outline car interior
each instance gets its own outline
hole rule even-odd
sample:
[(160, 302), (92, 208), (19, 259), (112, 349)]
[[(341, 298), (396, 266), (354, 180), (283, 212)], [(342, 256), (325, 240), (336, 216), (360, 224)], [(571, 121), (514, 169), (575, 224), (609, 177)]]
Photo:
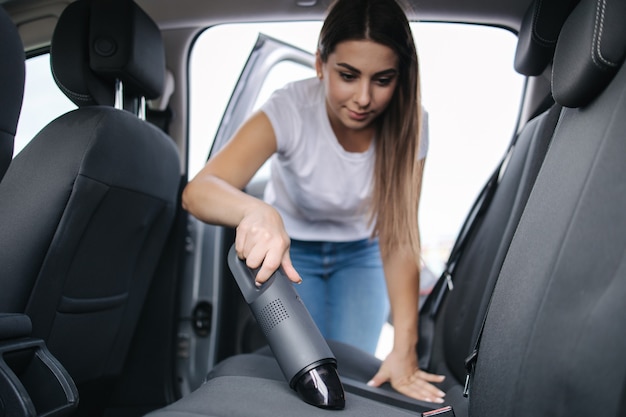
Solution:
[[(333, 413), (358, 416), (626, 416), (626, 337), (621, 326), (626, 318), (626, 118), (626, 25), (626, 0), (409, 0), (403, 2), (416, 34), (431, 133), (426, 182), (425, 195), (419, 212), (424, 237), (423, 302), (420, 309), (418, 355), (421, 369), (447, 376), (440, 388), (446, 392), (444, 405), (416, 400), (397, 393), (388, 383), (375, 389), (367, 384), (385, 356), (321, 337), (311, 324), (256, 315), (291, 295), (259, 297), (260, 308), (246, 292), (229, 253), (236, 230), (202, 223), (181, 208), (181, 191), (204, 161), (219, 150), (261, 100), (289, 79), (309, 76), (315, 51), (314, 34), (309, 48), (297, 42), (300, 34), (319, 31), (329, 0), (239, 0), (228, 2), (145, 0), (0, 0), (0, 85), (0, 416), (207, 417), (236, 416), (315, 416)], [(431, 36), (436, 28), (492, 29), (512, 37), (505, 70), (518, 78), (520, 90), (503, 89), (492, 74), (505, 71), (484, 57), (501, 58), (491, 31), (467, 55), (445, 56), (460, 39)], [(311, 402), (290, 376), (302, 366), (293, 352), (315, 355), (321, 351), (325, 373), (306, 381), (317, 396), (341, 396), (340, 406), (330, 407)], [(429, 91), (429, 65), (436, 72), (470, 73), (474, 63), (487, 75), (457, 94), (456, 76), (443, 78), (452, 93)], [(494, 98), (485, 104), (477, 97), (492, 87), (514, 103), (507, 117), (514, 121), (504, 133), (492, 133), (508, 106)], [(453, 230), (443, 246), (429, 246), (429, 225)], [(465, 185), (448, 186), (473, 171), (482, 172), (462, 201)], [(265, 180), (259, 175), (244, 191), (261, 197)], [(451, 146), (444, 125), (460, 133), (475, 127), (477, 136), (459, 134)], [(273, 69), (289, 65), (274, 87), (267, 87)], [(467, 120), (451, 114), (467, 94), (459, 114), (477, 110)], [(284, 36), (258, 25), (288, 25)], [(471, 137), (477, 153), (470, 157), (463, 146)], [(320, 367), (307, 356), (305, 373)], [(494, 134), (494, 146), (475, 139)], [(461, 214), (455, 219), (444, 207), (453, 206)], [(445, 164), (446, 178), (434, 170)], [(279, 272), (270, 287), (278, 291)], [(298, 290), (280, 286), (283, 295)], [(215, 128), (205, 127), (215, 117)]]

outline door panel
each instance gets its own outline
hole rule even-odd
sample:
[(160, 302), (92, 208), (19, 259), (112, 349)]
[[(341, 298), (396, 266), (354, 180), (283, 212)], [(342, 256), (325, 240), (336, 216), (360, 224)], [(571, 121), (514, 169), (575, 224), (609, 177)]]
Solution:
[[(214, 364), (230, 355), (251, 351), (265, 344), (263, 337), (243, 300), (225, 261), (227, 252), (234, 240), (234, 230), (217, 226), (205, 224), (190, 216), (186, 247), (186, 258), (179, 313), (177, 371), (180, 392), (183, 396), (201, 385), (206, 375)], [(211, 153), (218, 152), (252, 112), (275, 90), (289, 82), (314, 75), (314, 55), (265, 35), (260, 34), (236, 85), (216, 134)], [(267, 165), (262, 167), (246, 189), (255, 196), (261, 198), (268, 173)]]

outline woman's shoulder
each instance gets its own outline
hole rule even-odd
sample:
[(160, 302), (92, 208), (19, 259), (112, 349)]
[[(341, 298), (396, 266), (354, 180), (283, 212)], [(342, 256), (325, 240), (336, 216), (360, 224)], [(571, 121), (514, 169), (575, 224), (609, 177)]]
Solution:
[(271, 96), (269, 100), (265, 102), (261, 108), (272, 120), (282, 120), (286, 117), (292, 119), (296, 116), (305, 117), (303, 116), (311, 117), (316, 113), (316, 109), (320, 107), (320, 103), (323, 103), (323, 86), (317, 78), (309, 78), (291, 82), (276, 90)]
[(322, 89), (323, 87), (317, 78), (313, 77), (290, 82), (275, 92), (274, 96), (292, 100), (296, 103), (305, 105), (313, 101), (322, 94)]
[(310, 127), (318, 121), (319, 108), (323, 108), (323, 94), (321, 105), (319, 100), (320, 88), (323, 88), (317, 78), (310, 78), (289, 83), (273, 93), (270, 99), (261, 108), (271, 122), (275, 134), (279, 152), (287, 154), (292, 150), (298, 148), (302, 141), (304, 136), (318, 129)]

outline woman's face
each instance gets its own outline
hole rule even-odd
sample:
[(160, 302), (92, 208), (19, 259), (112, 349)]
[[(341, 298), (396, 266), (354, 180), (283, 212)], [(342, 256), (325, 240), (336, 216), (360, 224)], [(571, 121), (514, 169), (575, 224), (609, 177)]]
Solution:
[(351, 40), (338, 43), (333, 51), (328, 57), (327, 62), (322, 62), (318, 54), (316, 62), (316, 69), (325, 84), (326, 92), (326, 104), (331, 124), (336, 131), (345, 129), (360, 130), (371, 126), (373, 121), (386, 109), (394, 93), (399, 78), (398, 56), (392, 49), (384, 45), (368, 40)]

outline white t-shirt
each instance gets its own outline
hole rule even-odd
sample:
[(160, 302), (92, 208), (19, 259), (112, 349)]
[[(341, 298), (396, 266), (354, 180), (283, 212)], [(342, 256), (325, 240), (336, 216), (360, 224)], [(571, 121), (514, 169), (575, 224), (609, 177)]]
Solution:
[[(371, 198), (375, 155), (373, 142), (363, 153), (348, 152), (339, 143), (331, 127), (326, 110), (323, 84), (316, 77), (291, 83), (274, 93), (261, 109), (268, 117), (273, 127), (277, 142), (277, 153), (272, 157), (270, 178), (265, 191), (264, 200), (275, 207), (282, 216), (287, 232), (292, 239), (310, 241), (353, 241), (371, 237), (373, 224), (369, 224), (368, 205)], [(420, 160), (426, 156), (428, 144), (428, 129), (424, 129), (419, 155)], [(427, 116), (424, 112), (424, 126), (427, 127)]]

